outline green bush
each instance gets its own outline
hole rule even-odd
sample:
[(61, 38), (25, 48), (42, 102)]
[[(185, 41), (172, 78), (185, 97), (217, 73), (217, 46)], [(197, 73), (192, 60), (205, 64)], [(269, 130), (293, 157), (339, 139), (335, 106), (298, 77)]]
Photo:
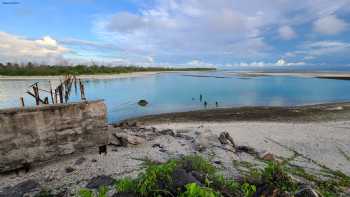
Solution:
[(210, 188), (206, 188), (198, 186), (196, 183), (190, 183), (185, 186), (186, 190), (184, 193), (180, 194), (180, 197), (217, 197), (222, 196), (219, 193), (214, 191)]

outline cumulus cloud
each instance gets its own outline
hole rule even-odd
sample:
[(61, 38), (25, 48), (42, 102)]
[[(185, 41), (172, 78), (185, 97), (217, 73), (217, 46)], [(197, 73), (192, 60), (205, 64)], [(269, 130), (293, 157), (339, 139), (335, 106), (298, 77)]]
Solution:
[(44, 38), (36, 40), (32, 40), (24, 38), (14, 35), (3, 32), (0, 32), (0, 62), (27, 62), (31, 61), (34, 62), (42, 62), (55, 64), (63, 60), (63, 55), (70, 51), (64, 47), (57, 43), (57, 41), (50, 37), (46, 35)]
[(285, 26), (281, 26), (278, 30), (280, 37), (285, 40), (289, 40), (294, 38), (296, 37), (296, 33), (295, 32), (290, 26), (286, 25)]
[(314, 22), (314, 30), (319, 33), (327, 35), (334, 35), (345, 31), (348, 26), (348, 24), (343, 20), (338, 18), (334, 15), (329, 15), (324, 17), (323, 17)]
[(243, 62), (231, 64), (226, 64), (222, 66), (227, 67), (274, 67), (299, 66), (303, 66), (308, 64), (305, 62), (288, 62), (288, 61), (284, 59), (280, 59), (275, 62), (254, 61), (252, 62)]
[[(195, 58), (206, 59), (220, 59), (227, 62), (237, 60), (249, 60), (260, 59), (270, 55), (274, 48), (266, 40), (268, 29), (272, 27), (278, 27), (279, 36), (286, 40), (294, 39), (297, 35), (293, 28), (299, 25), (309, 23), (325, 15), (331, 15), (342, 9), (348, 4), (348, 0), (318, 0), (316, 4), (314, 0), (277, 1), (245, 0), (247, 1), (229, 0), (154, 0), (150, 6), (144, 6), (135, 12), (120, 11), (112, 15), (100, 17), (96, 22), (95, 29), (100, 38), (111, 41), (125, 50), (139, 55), (158, 57), (167, 61), (176, 61), (183, 60), (187, 62)], [(341, 20), (337, 19), (330, 22), (337, 27), (337, 32), (342, 31)]]
[(306, 60), (314, 59), (319, 57), (326, 56), (343, 55), (347, 53), (349, 54), (350, 52), (350, 43), (338, 41), (333, 41), (329, 40), (327, 41), (307, 42), (303, 44), (298, 47), (299, 49), (295, 51), (286, 53), (286, 56), (291, 57), (302, 57)]

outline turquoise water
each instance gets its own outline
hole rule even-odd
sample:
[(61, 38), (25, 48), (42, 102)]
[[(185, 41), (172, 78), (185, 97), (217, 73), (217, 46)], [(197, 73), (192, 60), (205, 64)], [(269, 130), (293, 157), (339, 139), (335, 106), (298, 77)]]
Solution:
[[(350, 81), (312, 78), (286, 77), (261, 77), (245, 78), (228, 75), (223, 72), (216, 72), (205, 74), (195, 74), (190, 76), (179, 73), (167, 73), (135, 78), (126, 78), (107, 80), (88, 80), (85, 82), (87, 98), (91, 100), (96, 99), (104, 99), (108, 107), (108, 117), (110, 122), (116, 122), (129, 118), (152, 114), (156, 114), (170, 112), (187, 111), (205, 108), (202, 102), (199, 101), (199, 95), (202, 94), (204, 99), (208, 104), (207, 108), (215, 108), (218, 101), (219, 107), (246, 106), (281, 106), (300, 105), (331, 102), (350, 101)], [(18, 106), (18, 102), (10, 101), (11, 94), (6, 96), (2, 95), (0, 98), (0, 108)], [(33, 81), (0, 81), (0, 87), (6, 89), (6, 85), (17, 84), (18, 88), (29, 84)], [(146, 107), (141, 107), (137, 105), (137, 100), (144, 99), (150, 103)], [(79, 96), (72, 94), (71, 101), (79, 100)], [(26, 102), (32, 102), (33, 99), (26, 97)], [(198, 75), (206, 75), (202, 78)]]

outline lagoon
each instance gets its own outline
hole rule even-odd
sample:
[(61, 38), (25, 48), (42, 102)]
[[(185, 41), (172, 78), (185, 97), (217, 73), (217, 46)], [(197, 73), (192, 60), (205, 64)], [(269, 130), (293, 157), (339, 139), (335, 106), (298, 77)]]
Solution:
[[(227, 72), (219, 71), (214, 72), (188, 73), (162, 73), (137, 77), (109, 79), (96, 79), (84, 80), (85, 83), (86, 95), (89, 100), (104, 99), (108, 109), (108, 118), (109, 122), (116, 122), (127, 119), (146, 115), (173, 112), (188, 111), (201, 109), (205, 109), (203, 103), (205, 100), (208, 104), (207, 108), (216, 108), (216, 101), (222, 107), (259, 106), (287, 106), (350, 101), (350, 81), (344, 80), (325, 79), (306, 77), (274, 76), (242, 77), (238, 75), (233, 75)], [(48, 85), (47, 80), (0, 80), (0, 108), (19, 107), (19, 97), (24, 96), (26, 105), (34, 105), (34, 100), (25, 94), (26, 89), (34, 82), (39, 81), (42, 89), (48, 89)], [(75, 93), (73, 88), (70, 102), (79, 101), (79, 95)], [(146, 107), (142, 107), (137, 104), (140, 99), (146, 99), (149, 103)], [(203, 102), (199, 101), (200, 94), (203, 94)]]

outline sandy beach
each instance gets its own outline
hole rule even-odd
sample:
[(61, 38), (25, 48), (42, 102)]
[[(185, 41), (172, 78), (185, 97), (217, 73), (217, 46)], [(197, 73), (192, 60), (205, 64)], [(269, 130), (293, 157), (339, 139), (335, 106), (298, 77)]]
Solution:
[(263, 71), (259, 72), (255, 72), (243, 71), (241, 72), (228, 72), (232, 75), (235, 75), (243, 77), (249, 77), (268, 76), (285, 76), (304, 77), (323, 78), (333, 79), (337, 79), (350, 80), (350, 73), (348, 72), (265, 72)]
[[(72, 196), (81, 188), (86, 186), (92, 178), (101, 175), (106, 175), (116, 179), (129, 176), (134, 177), (139, 172), (143, 170), (143, 161), (148, 160), (159, 162), (163, 162), (171, 158), (178, 158), (184, 155), (198, 154), (209, 159), (228, 176), (240, 176), (240, 163), (248, 162), (257, 167), (266, 165), (258, 159), (247, 153), (234, 153), (221, 148), (218, 138), (222, 132), (228, 132), (233, 139), (236, 145), (251, 147), (260, 154), (271, 154), (280, 159), (288, 159), (291, 165), (302, 167), (305, 170), (322, 178), (329, 176), (324, 171), (325, 167), (334, 171), (338, 170), (350, 176), (350, 146), (349, 142), (350, 136), (349, 103), (338, 104), (319, 105), (289, 108), (255, 108), (225, 109), (202, 111), (151, 116), (130, 120), (126, 123), (110, 126), (111, 132), (125, 132), (145, 139), (144, 143), (127, 147), (109, 146), (107, 155), (99, 155), (95, 149), (79, 155), (75, 155), (34, 168), (28, 173), (0, 175), (0, 188), (12, 186), (24, 181), (31, 180), (37, 181), (42, 187), (59, 192), (66, 191)], [(229, 114), (236, 114), (228, 119)], [(316, 120), (312, 117), (322, 117)], [(276, 113), (277, 109), (282, 113)], [(124, 126), (126, 125), (138, 125), (136, 126)], [(66, 169), (73, 169), (71, 172)]]

